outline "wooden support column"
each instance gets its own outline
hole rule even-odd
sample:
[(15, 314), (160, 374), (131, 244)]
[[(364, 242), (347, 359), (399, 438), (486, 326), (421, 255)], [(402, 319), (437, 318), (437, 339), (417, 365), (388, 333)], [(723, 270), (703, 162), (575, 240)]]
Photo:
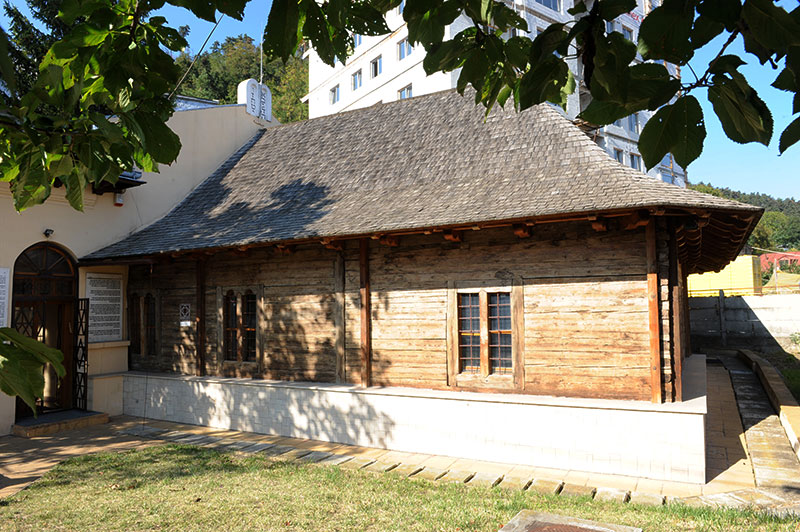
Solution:
[(682, 386), (682, 366), (687, 354), (688, 339), (689, 331), (687, 327), (687, 320), (685, 314), (686, 310), (684, 298), (685, 296), (685, 282), (686, 278), (683, 267), (679, 259), (677, 262), (677, 286), (672, 289), (676, 299), (674, 319), (678, 333), (676, 337), (675, 366), (676, 376), (675, 401), (683, 401)]
[(196, 343), (196, 375), (201, 376), (206, 375), (206, 306), (205, 302), (206, 280), (206, 259), (200, 259), (196, 261), (196, 291), (197, 303), (196, 330), (197, 334)]
[(360, 241), (360, 252), (359, 256), (360, 270), (360, 290), (361, 312), (361, 383), (363, 387), (367, 387), (371, 386), (371, 308), (370, 301), (371, 295), (369, 273), (369, 240), (363, 237)]
[(334, 343), (336, 356), (336, 383), (342, 383), (346, 381), (345, 366), (345, 350), (346, 328), (345, 305), (345, 270), (344, 255), (342, 251), (339, 251), (334, 262), (334, 277), (333, 281), (334, 291), (334, 302), (333, 319), (335, 331), (335, 339)]
[(659, 291), (655, 221), (653, 218), (646, 227), (647, 289), (649, 317), (649, 336), (651, 396), (651, 401), (655, 403), (662, 403), (662, 387), (661, 383), (662, 369), (660, 330)]
[(673, 225), (670, 229), (669, 254), (669, 283), (670, 295), (671, 327), (672, 365), (673, 371), (672, 375), (674, 392), (673, 401), (682, 401), (682, 365), (684, 344), (683, 339), (683, 322), (681, 298), (681, 281), (680, 262), (678, 258), (678, 249), (676, 236)]

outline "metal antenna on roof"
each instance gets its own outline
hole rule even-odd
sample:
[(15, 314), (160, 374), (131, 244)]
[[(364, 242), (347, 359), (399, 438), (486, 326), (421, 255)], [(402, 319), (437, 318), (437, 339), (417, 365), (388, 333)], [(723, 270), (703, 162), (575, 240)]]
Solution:
[[(264, 52), (263, 50), (264, 36), (268, 22), (268, 19), (265, 23), (265, 27), (261, 34), (260, 53), (260, 71), (259, 84), (263, 84), (263, 62)], [(269, 8), (266, 12), (269, 13)]]

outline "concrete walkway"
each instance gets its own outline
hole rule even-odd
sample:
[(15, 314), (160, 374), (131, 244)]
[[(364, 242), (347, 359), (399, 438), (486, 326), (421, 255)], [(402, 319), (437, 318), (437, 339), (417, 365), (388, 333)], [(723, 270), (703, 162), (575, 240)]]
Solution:
[[(164, 442), (198, 445), (225, 450), (262, 453), (279, 459), (331, 465), (443, 482), (452, 482), (565, 495), (583, 495), (605, 500), (657, 505), (679, 500), (695, 505), (760, 506), (778, 513), (795, 512), (800, 516), (800, 498), (793, 492), (772, 485), (768, 488), (758, 484), (753, 465), (753, 459), (765, 470), (758, 475), (776, 478), (784, 473), (769, 472), (770, 462), (760, 460), (761, 448), (750, 451), (748, 444), (756, 445), (755, 435), (744, 430), (728, 370), (719, 363), (708, 366), (708, 388), (707, 445), (708, 483), (701, 485), (535, 467), (531, 467), (401, 452), (324, 442), (225, 430), (129, 417), (113, 418), (110, 424), (30, 440), (13, 437), (0, 437), (0, 474), (4, 475), (0, 490), (0, 498), (10, 495), (67, 457), (92, 452), (125, 449)], [(780, 444), (780, 434), (770, 431), (764, 433), (770, 447)], [(750, 431), (769, 417), (763, 412), (758, 423), (752, 424), (744, 417)]]

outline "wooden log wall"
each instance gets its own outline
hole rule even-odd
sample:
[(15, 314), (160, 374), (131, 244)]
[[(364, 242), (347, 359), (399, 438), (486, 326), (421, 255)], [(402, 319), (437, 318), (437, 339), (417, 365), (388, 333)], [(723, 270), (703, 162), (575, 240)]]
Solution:
[[(472, 230), (446, 240), (441, 233), (400, 237), (398, 241), (345, 241), (331, 250), (317, 243), (298, 246), (292, 254), (278, 253), (273, 247), (224, 252), (155, 264), (131, 267), (129, 291), (140, 295), (150, 290), (159, 294), (160, 347), (156, 356), (133, 356), (132, 369), (215, 375), (446, 389), (463, 389), (548, 395), (651, 400), (651, 334), (648, 295), (646, 229), (596, 231), (587, 221), (536, 226), (518, 235), (509, 228)], [(453, 332), (448, 333), (454, 294), (467, 288), (511, 292), (515, 327), (514, 352), (520, 359), (509, 376), (495, 380), (474, 381), (457, 376), (452, 358)], [(676, 266), (670, 263), (670, 227), (661, 222), (655, 226), (659, 360), (662, 401), (680, 399), (674, 376), (687, 341), (675, 349), (671, 338), (684, 318), (679, 309), (685, 305), (685, 280), (680, 286)], [(222, 336), (222, 299), (229, 290), (241, 295), (249, 290), (258, 296), (258, 362), (223, 361)], [(194, 314), (205, 301), (205, 357), (196, 352), (200, 319), (187, 327), (179, 327), (178, 311), (181, 303), (191, 303)], [(361, 330), (369, 330), (366, 362)], [(369, 309), (362, 307), (366, 275)], [(197, 298), (197, 286), (205, 286), (204, 298)], [(362, 327), (362, 312), (368, 311), (369, 323)], [(205, 265), (198, 278), (196, 264)], [(196, 361), (204, 359), (204, 369)]]
[[(448, 383), (447, 324), (448, 281), (465, 284), (482, 283), (490, 287), (513, 287), (515, 279), (521, 280), (524, 303), (524, 384), (523, 393), (650, 400), (649, 339), (644, 230), (595, 232), (587, 222), (534, 227), (531, 237), (520, 239), (509, 228), (465, 232), (461, 242), (446, 241), (441, 234), (403, 237), (397, 247), (371, 245), (370, 264), (372, 335), (372, 382), (377, 385), (443, 388)], [(357, 248), (346, 248), (347, 329), (359, 331), (359, 273)], [(358, 368), (359, 339), (348, 336), (347, 355), (348, 382), (360, 381), (350, 370)]]

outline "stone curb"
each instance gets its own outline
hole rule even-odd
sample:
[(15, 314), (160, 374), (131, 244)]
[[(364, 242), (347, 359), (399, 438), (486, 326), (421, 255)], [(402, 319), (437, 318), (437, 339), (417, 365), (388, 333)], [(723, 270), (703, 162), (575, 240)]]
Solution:
[(740, 349), (737, 354), (745, 363), (749, 365), (759, 378), (775, 411), (779, 414), (779, 418), (789, 440), (791, 447), (800, 460), (800, 406), (786, 385), (777, 369), (768, 361), (753, 351), (745, 349)]

